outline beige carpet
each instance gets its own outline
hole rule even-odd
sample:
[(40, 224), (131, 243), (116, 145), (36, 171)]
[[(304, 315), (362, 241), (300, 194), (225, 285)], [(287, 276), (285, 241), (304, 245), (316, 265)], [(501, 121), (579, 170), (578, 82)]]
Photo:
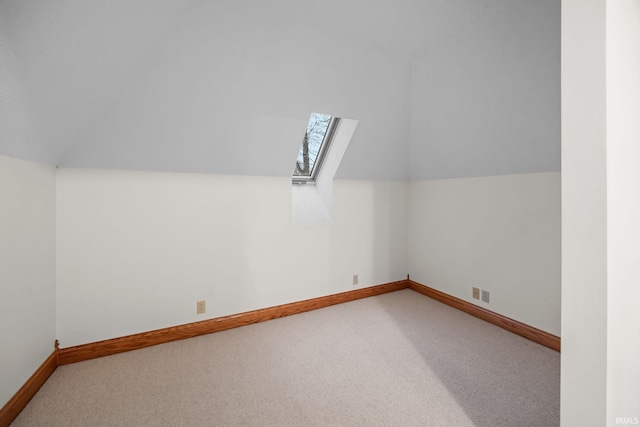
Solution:
[(396, 292), (224, 332), (60, 367), (14, 422), (13, 426), (320, 426), (326, 425), (453, 426), (559, 426), (560, 358), (557, 353), (409, 290)]

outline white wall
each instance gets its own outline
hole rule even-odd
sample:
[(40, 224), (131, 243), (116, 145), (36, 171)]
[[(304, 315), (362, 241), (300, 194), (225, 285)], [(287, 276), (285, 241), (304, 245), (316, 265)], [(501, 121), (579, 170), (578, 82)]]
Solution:
[[(464, 2), (483, 8), (468, 14), (458, 10), (452, 23), (460, 16), (473, 16), (466, 25), (432, 35), (428, 42), (429, 47), (412, 65), (410, 96), (409, 195), (409, 267), (413, 279), (429, 286), (556, 335), (560, 335), (560, 109), (560, 2), (556, 0), (515, 2)], [(490, 290), (491, 302), (487, 304), (471, 298), (471, 287)]]
[(607, 426), (638, 423), (640, 419), (640, 370), (637, 362), (640, 357), (640, 338), (638, 334), (640, 294), (637, 285), (640, 279), (640, 198), (638, 194), (640, 125), (638, 124), (640, 87), (640, 2), (631, 0), (563, 0), (562, 131), (563, 262), (562, 325), (563, 346), (562, 359), (562, 425)]
[(53, 167), (11, 158), (0, 155), (0, 344), (0, 408), (9, 400), (54, 350), (55, 328), (55, 171)]
[[(403, 279), (406, 275), (407, 228), (406, 224), (407, 182), (334, 181), (333, 224), (310, 227), (292, 227), (290, 178), (253, 177), (116, 171), (59, 169), (57, 178), (57, 268), (58, 336), (61, 348), (329, 294), (352, 289), (352, 274), (360, 274), (360, 286), (369, 286)], [(207, 300), (207, 314), (195, 315), (195, 302), (202, 299)]]
[(638, 424), (640, 420), (640, 310), (640, 0), (617, 0), (606, 2), (607, 72), (607, 159), (607, 347), (607, 422), (612, 426), (618, 417), (631, 418)]
[(605, 69), (605, 0), (562, 0), (562, 7), (562, 212), (562, 342), (561, 365), (561, 421), (563, 426), (606, 426), (606, 357), (607, 339), (606, 246), (607, 242), (606, 217), (606, 126)]
[[(560, 335), (560, 173), (539, 173), (475, 178), (417, 181), (409, 183), (409, 270), (413, 280), (498, 313), (556, 335)], [(490, 304), (472, 298), (472, 286), (490, 291)]]

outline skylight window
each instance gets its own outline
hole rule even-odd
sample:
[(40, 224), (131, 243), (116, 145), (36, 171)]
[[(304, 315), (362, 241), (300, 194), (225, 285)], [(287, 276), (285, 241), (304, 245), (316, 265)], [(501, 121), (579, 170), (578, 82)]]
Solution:
[(322, 163), (330, 144), (339, 119), (325, 114), (312, 113), (310, 117), (309, 121), (298, 156), (293, 173), (293, 183), (304, 184), (311, 182), (315, 182), (317, 176), (322, 166)]

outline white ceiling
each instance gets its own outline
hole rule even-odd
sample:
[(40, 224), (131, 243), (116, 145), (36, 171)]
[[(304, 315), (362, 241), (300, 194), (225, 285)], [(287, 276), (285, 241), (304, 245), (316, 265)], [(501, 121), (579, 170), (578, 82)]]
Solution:
[[(275, 175), (286, 174), (297, 152), (298, 134), (311, 110), (352, 116), (362, 122), (353, 144), (372, 153), (371, 169), (362, 166), (361, 156), (348, 152), (344, 160), (353, 172), (341, 174), (347, 177), (371, 177), (371, 171), (391, 161), (390, 173), (375, 178), (403, 179), (408, 176), (411, 64), (429, 57), (431, 51), (494, 31), (501, 34), (531, 13), (531, 0), (328, 0), (317, 2), (294, 0), (251, 1), (143, 0), (0, 0), (0, 153), (59, 165)], [(325, 52), (332, 68), (324, 71), (338, 91), (309, 89), (308, 100), (302, 95), (311, 81), (300, 81), (291, 69), (309, 73), (294, 50), (323, 40), (339, 49)], [(283, 145), (266, 150), (241, 127), (248, 121), (254, 128), (270, 122), (276, 143), (278, 131), (287, 136)], [(274, 168), (260, 167), (260, 161), (238, 161), (243, 155), (254, 151), (267, 156), (272, 151), (281, 158), (290, 151), (293, 158), (275, 162)], [(302, 55), (304, 61), (313, 62), (314, 57)], [(250, 70), (245, 59), (258, 65)], [(544, 0), (549, 5), (559, 1)]]
[(27, 99), (46, 145), (52, 146), (44, 160), (55, 163), (60, 162), (77, 134), (98, 119), (103, 110), (120, 96), (127, 82), (149, 59), (149, 52), (171, 25), (173, 18), (188, 6), (189, 1), (94, 1), (78, 0), (52, 1), (44, 0), (6, 1), (0, 2), (0, 34), (7, 40), (14, 58), (16, 71), (27, 93)]

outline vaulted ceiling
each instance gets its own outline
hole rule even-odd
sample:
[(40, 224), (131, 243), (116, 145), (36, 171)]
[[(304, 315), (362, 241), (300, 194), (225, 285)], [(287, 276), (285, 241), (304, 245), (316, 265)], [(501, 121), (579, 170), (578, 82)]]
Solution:
[[(489, 149), (507, 153), (496, 169), (503, 173), (559, 169), (559, 0), (363, 0), (314, 2), (295, 0), (250, 1), (148, 0), (111, 1), (83, 0), (0, 0), (0, 153), (64, 166), (281, 176), (289, 176), (311, 111), (358, 119), (360, 123), (337, 176), (349, 178), (408, 179), (410, 168), (419, 169), (424, 165), (412, 152), (428, 158), (433, 150), (422, 138), (443, 146), (435, 133), (414, 131), (432, 125), (415, 111), (434, 111), (424, 105), (431, 98), (441, 100), (445, 89), (425, 86), (424, 80), (433, 70), (449, 75), (471, 65), (454, 59), (457, 51), (476, 59), (470, 67), (485, 70), (506, 65), (496, 57), (518, 60), (521, 65), (507, 71), (523, 71), (525, 77), (488, 82), (501, 87), (500, 96), (512, 91), (528, 100), (518, 127), (494, 135), (495, 129), (480, 132)], [(478, 152), (478, 144), (459, 135), (445, 156), (465, 156), (465, 143)], [(506, 149), (502, 136), (511, 138), (520, 131), (530, 136)], [(488, 110), (496, 108), (488, 99)]]

